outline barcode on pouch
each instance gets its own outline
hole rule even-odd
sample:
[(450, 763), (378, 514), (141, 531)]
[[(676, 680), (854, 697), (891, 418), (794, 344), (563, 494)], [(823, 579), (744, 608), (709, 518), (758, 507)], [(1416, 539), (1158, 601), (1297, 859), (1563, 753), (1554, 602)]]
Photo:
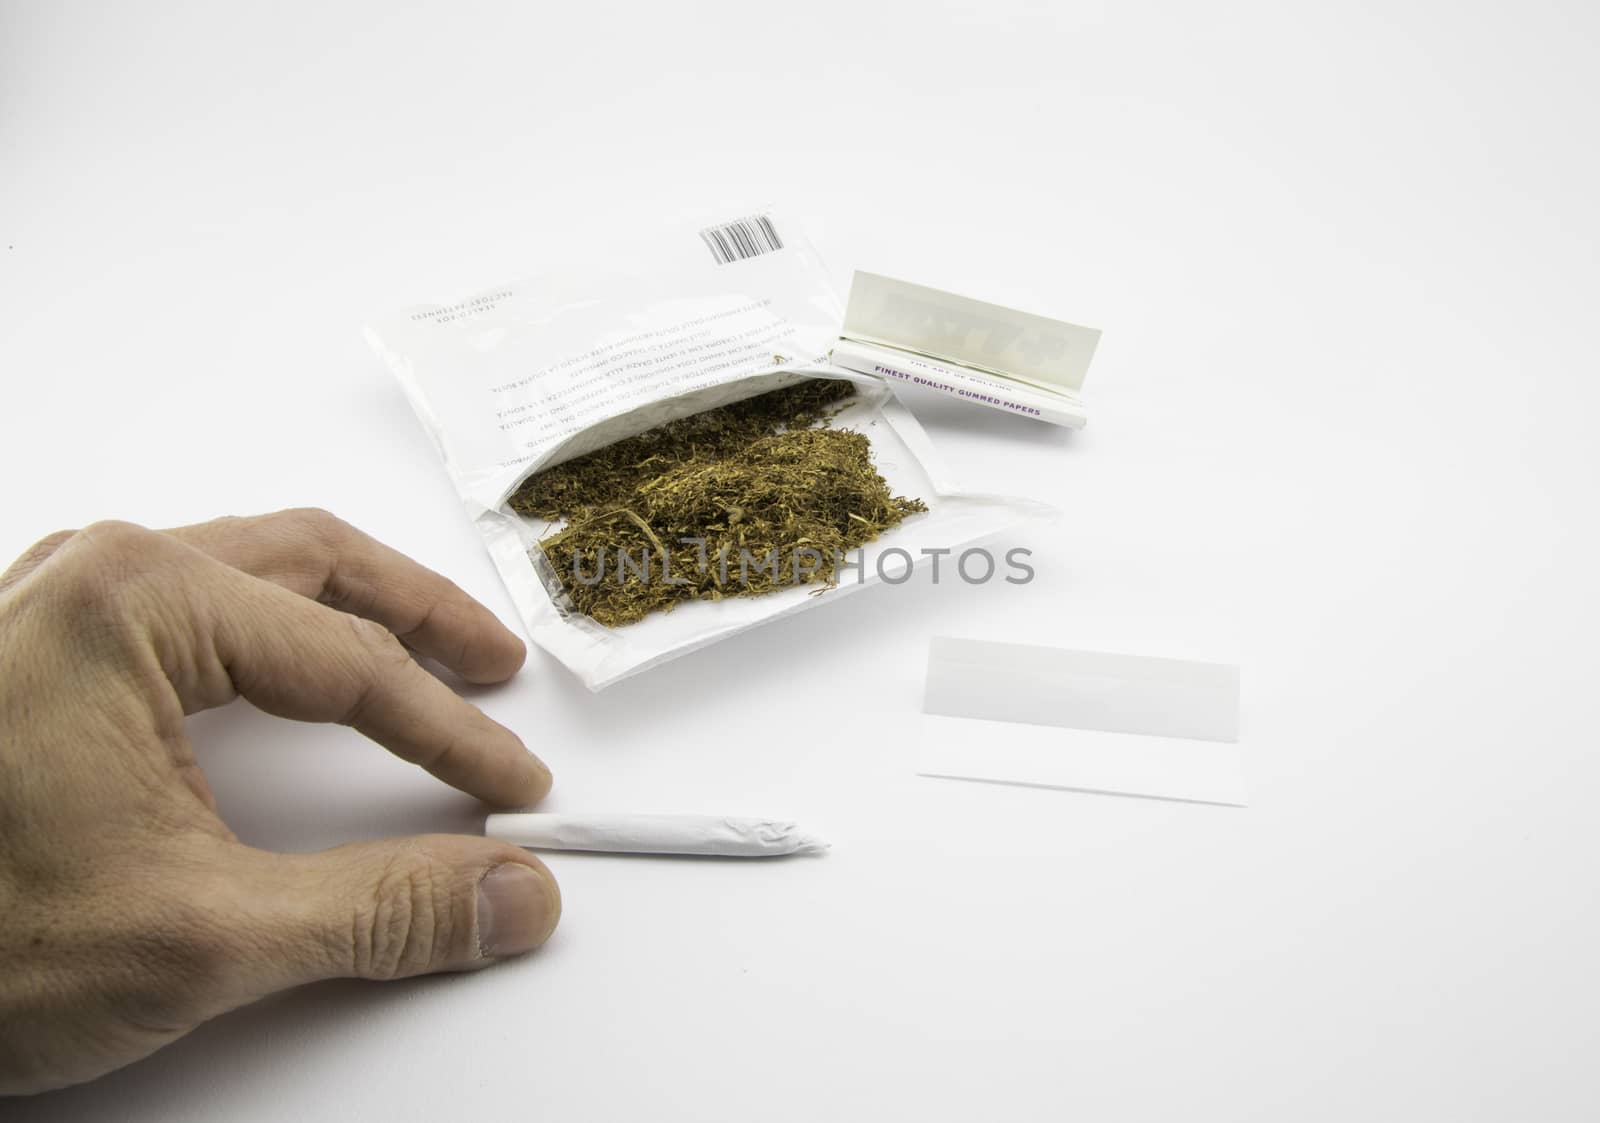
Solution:
[(782, 249), (783, 244), (771, 220), (765, 215), (754, 215), (737, 221), (700, 230), (700, 235), (711, 250), (718, 264), (726, 264)]

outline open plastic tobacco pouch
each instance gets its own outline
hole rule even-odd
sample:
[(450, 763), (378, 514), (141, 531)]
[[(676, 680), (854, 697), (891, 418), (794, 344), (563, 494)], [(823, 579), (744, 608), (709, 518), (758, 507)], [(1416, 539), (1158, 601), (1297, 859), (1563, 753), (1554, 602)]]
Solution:
[(533, 638), (595, 690), (650, 666), (758, 624), (881, 582), (887, 555), (917, 559), (986, 538), (1047, 509), (1030, 501), (959, 493), (938, 468), (926, 435), (880, 379), (835, 367), (828, 358), (843, 316), (818, 260), (797, 229), (770, 213), (669, 231), (659, 240), (631, 238), (615, 256), (588, 253), (571, 262), (547, 261), (539, 275), (448, 304), (413, 307), (372, 321), (366, 334), (404, 386)]

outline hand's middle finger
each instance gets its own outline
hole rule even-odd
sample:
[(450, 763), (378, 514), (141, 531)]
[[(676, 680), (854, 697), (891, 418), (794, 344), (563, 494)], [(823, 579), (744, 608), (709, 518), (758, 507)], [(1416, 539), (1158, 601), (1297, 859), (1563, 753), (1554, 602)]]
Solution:
[(164, 531), (230, 566), (320, 602), (381, 624), (413, 649), (436, 660), (473, 682), (500, 682), (514, 674), (525, 660), (525, 645), (488, 610), (447, 579), (322, 510), (306, 509), (246, 518), (230, 518)]

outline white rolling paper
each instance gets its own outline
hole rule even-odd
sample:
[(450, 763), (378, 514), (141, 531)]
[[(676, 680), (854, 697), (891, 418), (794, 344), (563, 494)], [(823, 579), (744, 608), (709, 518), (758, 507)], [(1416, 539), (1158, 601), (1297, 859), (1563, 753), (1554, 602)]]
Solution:
[(547, 813), (504, 813), (487, 816), (485, 835), (528, 848), (632, 853), (762, 857), (818, 853), (828, 850), (828, 843), (804, 832), (795, 823), (756, 818), (615, 813), (570, 815)]
[(930, 643), (924, 707), (924, 728), (917, 753), (917, 771), (923, 775), (1239, 806), (1248, 803), (1238, 747), (1239, 667), (1230, 665), (939, 637)]
[(1231, 665), (935, 636), (929, 645), (924, 712), (931, 714), (1225, 742), (1237, 741), (1240, 668)]

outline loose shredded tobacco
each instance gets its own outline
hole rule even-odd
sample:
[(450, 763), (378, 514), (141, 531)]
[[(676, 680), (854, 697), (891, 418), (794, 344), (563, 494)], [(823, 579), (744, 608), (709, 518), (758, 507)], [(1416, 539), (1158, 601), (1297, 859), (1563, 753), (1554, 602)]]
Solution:
[(688, 600), (761, 595), (799, 584), (834, 585), (845, 556), (927, 506), (921, 499), (894, 496), (871, 462), (869, 441), (862, 433), (828, 428), (831, 417), (855, 391), (847, 381), (816, 379), (677, 420), (533, 475), (508, 501), (514, 512), (566, 524), (537, 547), (573, 609), (608, 627), (621, 627)]

